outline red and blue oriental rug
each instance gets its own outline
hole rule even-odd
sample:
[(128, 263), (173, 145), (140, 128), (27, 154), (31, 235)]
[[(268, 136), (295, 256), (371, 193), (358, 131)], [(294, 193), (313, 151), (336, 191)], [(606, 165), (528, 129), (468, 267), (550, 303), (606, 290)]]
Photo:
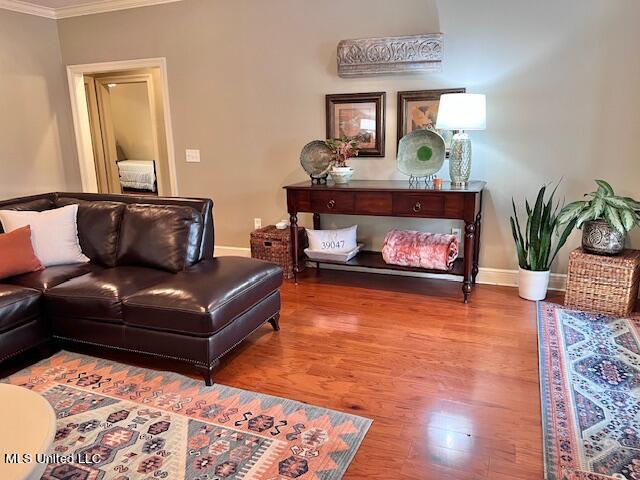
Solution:
[(539, 346), (545, 473), (545, 480), (640, 480), (640, 318), (620, 318), (566, 309), (553, 304), (539, 303), (538, 310)]
[(325, 480), (341, 478), (353, 458), (371, 423), (368, 419), (312, 406), (294, 401), (218, 385), (205, 388), (204, 383), (177, 374), (143, 369), (73, 353), (62, 352), (10, 377), (4, 381), (32, 389), (42, 394), (52, 404), (57, 416), (57, 429), (52, 453), (92, 460), (87, 464), (49, 464), (42, 479), (105, 480), (161, 480), (210, 480), (243, 479), (267, 480), (314, 479)]

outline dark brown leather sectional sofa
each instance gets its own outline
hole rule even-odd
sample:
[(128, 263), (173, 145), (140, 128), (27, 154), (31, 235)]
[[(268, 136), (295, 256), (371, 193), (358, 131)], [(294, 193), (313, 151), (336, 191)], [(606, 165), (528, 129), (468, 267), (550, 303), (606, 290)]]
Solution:
[(49, 267), (44, 270), (0, 280), (0, 362), (53, 339), (143, 353), (190, 363), (202, 373), (208, 386), (212, 384), (212, 372), (221, 357), (267, 321), (277, 330), (280, 307), (279, 289), (283, 280), (282, 270), (274, 265), (252, 259), (237, 257), (213, 257), (214, 231), (211, 199), (160, 198), (144, 196), (62, 193), (53, 193), (1, 201), (0, 209), (31, 210), (41, 211), (75, 203), (79, 204), (78, 229), (80, 244), (91, 263)]

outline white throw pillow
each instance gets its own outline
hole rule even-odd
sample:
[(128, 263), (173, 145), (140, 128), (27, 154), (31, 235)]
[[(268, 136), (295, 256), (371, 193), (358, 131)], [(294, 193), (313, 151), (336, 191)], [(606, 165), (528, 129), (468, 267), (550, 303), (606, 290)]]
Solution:
[(90, 260), (83, 254), (79, 243), (77, 227), (77, 215), (78, 205), (75, 204), (56, 209), (39, 212), (33, 211), (22, 211), (0, 210), (0, 221), (6, 233), (28, 225), (31, 227), (31, 238), (34, 251), (43, 266), (47, 267), (57, 265), (79, 263), (85, 263)]
[(357, 247), (356, 241), (357, 225), (343, 229), (329, 230), (316, 230), (308, 229), (306, 230), (309, 242), (309, 249), (313, 251), (349, 252)]

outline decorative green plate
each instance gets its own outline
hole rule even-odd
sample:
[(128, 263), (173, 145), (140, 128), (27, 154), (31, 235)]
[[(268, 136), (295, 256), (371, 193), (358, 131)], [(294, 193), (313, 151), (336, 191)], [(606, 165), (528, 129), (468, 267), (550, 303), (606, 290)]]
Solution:
[(444, 162), (446, 149), (444, 139), (437, 133), (431, 130), (424, 129), (420, 130), (416, 130), (402, 137), (399, 143), (397, 158), (397, 166), (398, 170), (407, 175), (411, 176), (422, 177), (432, 175), (439, 171), (442, 167)]

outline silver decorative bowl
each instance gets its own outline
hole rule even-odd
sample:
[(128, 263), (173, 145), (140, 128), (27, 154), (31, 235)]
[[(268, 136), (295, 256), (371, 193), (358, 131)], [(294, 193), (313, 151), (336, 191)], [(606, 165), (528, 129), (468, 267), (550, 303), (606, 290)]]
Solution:
[(587, 221), (583, 226), (582, 243), (583, 250), (589, 253), (601, 255), (617, 255), (623, 251), (625, 243), (626, 235), (621, 233), (612, 227), (604, 220)]
[(323, 179), (327, 177), (333, 158), (333, 153), (323, 140), (315, 140), (305, 145), (301, 152), (300, 158), (300, 162), (303, 168), (313, 180)]

